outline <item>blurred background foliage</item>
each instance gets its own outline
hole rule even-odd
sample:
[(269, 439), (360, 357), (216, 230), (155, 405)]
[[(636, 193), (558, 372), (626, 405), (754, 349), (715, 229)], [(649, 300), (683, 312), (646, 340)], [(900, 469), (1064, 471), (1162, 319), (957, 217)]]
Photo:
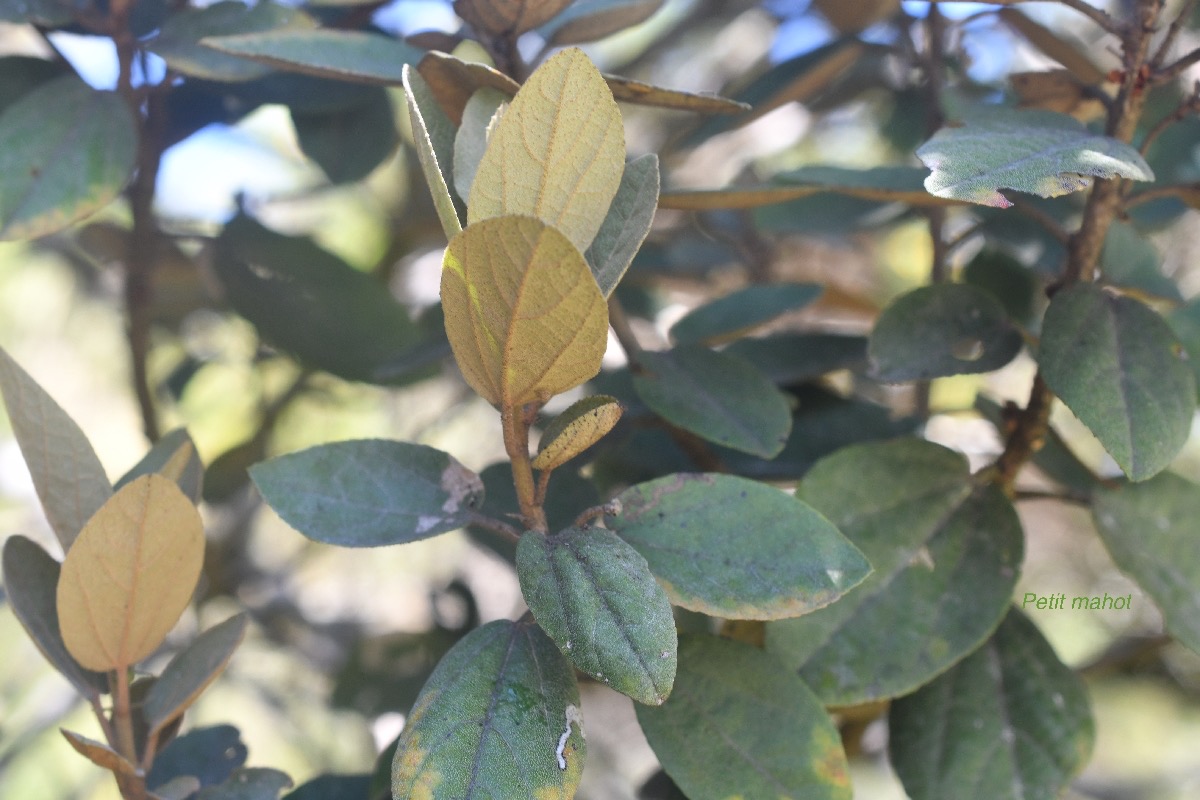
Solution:
[[(179, 642), (243, 606), (257, 623), (222, 680), (202, 697), (186, 724), (235, 724), (250, 748), (249, 764), (282, 768), (299, 783), (318, 773), (370, 772), (439, 656), (470, 626), (516, 613), (521, 597), (502, 548), (472, 532), (365, 553), (312, 544), (263, 509), (246, 482), (245, 467), (266, 457), (330, 440), (376, 436), (420, 442), (448, 451), (477, 471), (504, 458), (497, 417), (460, 380), (449, 364), (436, 304), (443, 237), (415, 158), (402, 94), (392, 88), (350, 87), (273, 73), (242, 84), (190, 82), (176, 93), (154, 204), (165, 238), (155, 277), (147, 365), (160, 431), (186, 425), (205, 463), (209, 548), (198, 608), (177, 633)], [(755, 104), (752, 120), (624, 105), (630, 155), (658, 152), (668, 190), (788, 184), (813, 166), (913, 167), (913, 150), (930, 133), (927, 94), (914, 73), (926, 3), (714, 0), (668, 0), (644, 22), (585, 47), (602, 70), (692, 92), (717, 92)], [(888, 300), (928, 280), (933, 249), (926, 217), (906, 206), (823, 193), (752, 210), (659, 211), (653, 232), (618, 292), (644, 342), (663, 344), (674, 321), (706, 299), (756, 281), (815, 281), (827, 286), (820, 301), (775, 323), (769, 331), (845, 336), (845, 352), (825, 364), (778, 364), (805, 399), (795, 439), (780, 461), (738, 464), (767, 478), (794, 479), (817, 458), (870, 429), (878, 438), (910, 431), (927, 412), (926, 435), (986, 463), (1002, 443), (976, 402), (1022, 401), (1034, 367), (1025, 355), (995, 374), (934, 380), (928, 399), (866, 378), (862, 339)], [(1160, 640), (1162, 623), (1150, 601), (1111, 565), (1082, 508), (1034, 500), (1019, 504), (1029, 542), (1018, 593), (1133, 594), (1133, 611), (1030, 611), (1062, 658), (1088, 676), (1097, 720), (1097, 754), (1072, 790), (1072, 797), (1184, 800), (1200, 793), (1200, 657)], [(82, 426), (113, 477), (121, 474), (144, 453), (144, 423), (130, 385), (119, 262), (128, 243), (129, 210), (118, 202), (71, 230), (27, 243), (0, 243), (0, 341)], [(84, 707), (38, 654), (6, 606), (0, 610), (0, 798), (115, 798), (110, 777), (65, 750), (58, 727), (89, 728)], [(971, 282), (1007, 269), (1003, 299), (1015, 319), (1033, 319), (1042, 300), (1034, 282), (1056, 270), (1062, 247), (1020, 212), (977, 209), (958, 217), (951, 267)], [(1131, 266), (1127, 283), (1168, 302), (1200, 293), (1200, 216), (1176, 198), (1139, 205), (1128, 239), (1109, 261)], [(1012, 76), (1059, 66), (1029, 35), (987, 6), (946, 3), (952, 56), (964, 85), (989, 98), (1033, 90)], [(586, 684), (590, 757), (580, 797), (630, 799), (656, 768), (626, 698)], [(0, 22), (0, 109), (37, 83), (63, 72), (62, 57), (95, 87), (112, 86), (115, 59), (99, 37), (60, 31), (43, 40), (26, 27)], [(374, 307), (355, 281), (387, 285), (404, 315), (395, 343), (373, 341), (335, 317), (312, 331), (295, 324), (314, 303), (303, 274), (292, 295), (281, 273), (314, 261), (333, 265), (342, 312), (372, 320), (396, 311)], [(314, 4), (308, 9), (328, 23), (371, 24), (389, 33), (451, 44), (460, 24), (448, 2), (396, 0), (362, 5)], [(0, 538), (19, 532), (54, 547), (6, 421), (0, 421)], [(886, 762), (883, 722), (845, 720), (857, 797), (904, 797)], [(1200, 122), (1192, 118), (1167, 131), (1148, 156), (1160, 179), (1200, 181)], [(639, 431), (620, 431), (591, 467), (601, 484), (630, 483), (651, 472)], [(1021, 10), (1086, 53), (1102, 72), (1118, 66), (1105, 40), (1090, 40), (1070, 11), (1048, 3)], [(1094, 470), (1116, 474), (1091, 436), (1059, 406), (1055, 426)], [(628, 376), (614, 356), (595, 388), (629, 399)], [(1173, 468), (1200, 481), (1200, 437), (1195, 436)], [(1004, 228), (1008, 250), (996, 253), (972, 228), (981, 221)], [(1079, 211), (1078, 196), (1030, 207), (1060, 219)], [(520, 40), (526, 59), (542, 52), (553, 30), (540, 29)], [(1170, 86), (1150, 101), (1161, 117), (1180, 99)], [(1083, 99), (1055, 96), (1060, 109), (1088, 116)], [(497, 503), (507, 476), (493, 469), (488, 493)], [(152, 57), (142, 67), (152, 82), (164, 66)], [(1200, 42), (1194, 25), (1180, 39), (1190, 50)], [(655, 451), (666, 460), (684, 458), (667, 443)], [(462, 55), (483, 59), (482, 50), (465, 41)]]

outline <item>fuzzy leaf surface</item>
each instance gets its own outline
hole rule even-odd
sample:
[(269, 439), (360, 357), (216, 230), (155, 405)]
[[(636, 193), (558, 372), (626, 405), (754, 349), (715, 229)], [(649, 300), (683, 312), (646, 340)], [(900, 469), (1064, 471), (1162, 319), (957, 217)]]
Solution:
[(547, 426), (539, 443), (538, 452), (532, 463), (533, 468), (540, 470), (555, 469), (581, 453), (599, 440), (615, 426), (622, 414), (622, 408), (615, 398), (603, 394), (583, 398), (570, 406)]
[(219, 676), (243, 638), (246, 630), (247, 618), (245, 614), (238, 614), (203, 632), (187, 647), (174, 656), (163, 670), (143, 701), (142, 712), (150, 732), (155, 732), (184, 712), (213, 680)]
[(725, 800), (735, 797), (751, 800), (849, 800), (852, 795), (847, 762), (838, 732), (819, 701), (799, 677), (771, 655), (746, 644), (694, 633), (680, 638), (680, 669), (671, 698), (659, 707), (636, 706), (638, 721), (664, 768), (691, 800)]
[(201, 500), (204, 468), (192, 439), (186, 429), (180, 428), (169, 432), (153, 444), (147, 454), (113, 486), (118, 490), (131, 481), (146, 474), (157, 473), (175, 481), (192, 502), (198, 504)]
[(438, 104), (431, 90), (419, 72), (406, 65), (402, 69), (402, 81), (419, 162), (431, 193), (435, 209), (447, 239), (451, 239), (462, 230), (461, 221), (448, 187), (448, 180), (453, 174), (453, 158), (455, 134), (454, 126)]
[(872, 570), (864, 557), (827, 519), (806, 504), (769, 485), (729, 475), (680, 473), (637, 485), (619, 494), (620, 513), (606, 517), (606, 526), (642, 554), (673, 604), (718, 617), (733, 619), (777, 619), (799, 616), (832, 603), (861, 582)]
[(975, 487), (964, 457), (940, 446), (913, 438), (847, 447), (818, 462), (803, 480), (798, 495), (826, 515), (867, 558), (875, 572), (838, 602), (800, 618), (767, 624), (767, 648), (800, 669), (801, 677), (826, 704), (847, 705), (903, 695), (926, 683), (977, 647), (994, 630), (1007, 611), (1023, 555), (1023, 535), (1014, 508), (997, 487)]
[(571, 666), (537, 624), (495, 620), (471, 632), (450, 650), (428, 680), (405, 724), (392, 765), (392, 795), (398, 800), (421, 797), (430, 800), (492, 800), (496, 798), (536, 798), (548, 800), (570, 800), (578, 786), (586, 751), (578, 688)]
[(602, 223), (585, 255), (604, 296), (609, 297), (629, 267), (651, 228), (658, 203), (660, 180), (657, 154), (645, 154), (626, 164), (619, 186)]
[(1131, 480), (1145, 480), (1165, 468), (1187, 441), (1196, 404), (1196, 389), (1191, 369), (1183, 357), (1183, 349), (1165, 321), (1150, 308), (1131, 298), (1112, 295), (1093, 285), (1083, 283), (1056, 293), (1045, 315), (1041, 343), (1037, 359), (1046, 383), (1097, 438)]
[(1060, 797), (1073, 776), (1083, 768), (1093, 747), (1094, 729), (1086, 689), (1080, 678), (1060, 661), (1051, 646), (1029, 620), (1013, 608), (986, 644), (917, 692), (893, 702), (889, 715), (890, 759), (912, 800), (950, 800), (970, 796), (1010, 800), (1053, 800)]
[(668, 599), (653, 577), (645, 559), (633, 548), (608, 530), (569, 528), (550, 537), (533, 531), (524, 534), (518, 547), (516, 564), (522, 592), (534, 617), (559, 648), (583, 672), (642, 703), (658, 705), (670, 695), (677, 664), (677, 634)]
[(607, 304), (581, 253), (562, 233), (535, 218), (504, 216), (471, 224), (452, 240), (444, 256), (441, 290), (447, 332), (456, 360), (468, 384), (487, 401), (498, 407), (518, 407), (529, 402), (542, 401), (581, 384), (598, 373), (607, 342)]
[(358, 31), (324, 29), (305, 30), (284, 28), (267, 32), (205, 37), (200, 44), (219, 52), (241, 57), (283, 70), (338, 80), (398, 87), (402, 83), (402, 70), (405, 65), (416, 65), (424, 55), (424, 51), (390, 37)]
[(289, 524), (313, 540), (346, 547), (373, 547), (417, 541), (463, 527), (484, 499), (480, 477), (446, 453), (427, 446), (397, 441), (372, 439), (337, 442), (317, 446), (259, 463), (250, 468), (251, 477), (268, 504)]

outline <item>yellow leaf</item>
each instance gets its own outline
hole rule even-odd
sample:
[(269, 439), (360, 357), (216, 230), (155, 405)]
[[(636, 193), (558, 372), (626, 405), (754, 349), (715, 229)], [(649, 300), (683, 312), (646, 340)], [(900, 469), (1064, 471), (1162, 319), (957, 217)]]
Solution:
[(623, 124), (619, 109), (602, 75), (581, 51), (573, 47), (550, 58), (530, 76), (496, 126), (476, 174), (468, 200), (468, 223), (505, 215), (531, 215), (561, 230), (580, 252), (585, 252), (599, 230), (619, 185), (624, 168), (625, 150)]
[(581, 453), (608, 433), (620, 419), (623, 408), (612, 396), (599, 395), (584, 398), (576, 402), (560, 415), (547, 427), (540, 442), (538, 454), (532, 463), (532, 467), (541, 470), (555, 469)]
[(204, 532), (198, 511), (172, 480), (151, 473), (128, 483), (100, 508), (85, 525), (64, 560), (57, 589), (59, 623), (67, 650), (82, 666), (98, 671), (121, 670), (151, 654), (161, 643), (189, 603), (199, 577), (204, 551)]
[(503, 216), (471, 224), (450, 242), (444, 260), (441, 290), (447, 333), (457, 362), (471, 387), (496, 407), (517, 407), (532, 402), (542, 402), (587, 380), (598, 372), (607, 341), (607, 305), (583, 255), (561, 232), (530, 216)]

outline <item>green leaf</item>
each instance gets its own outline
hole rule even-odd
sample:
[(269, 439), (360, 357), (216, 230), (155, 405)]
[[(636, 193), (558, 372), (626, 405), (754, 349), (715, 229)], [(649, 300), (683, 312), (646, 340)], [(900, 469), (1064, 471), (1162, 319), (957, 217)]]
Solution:
[(496, 126), (475, 177), (468, 200), (468, 221), (472, 223), (504, 215), (530, 215), (558, 229), (582, 252), (593, 242), (619, 186), (625, 161), (624, 129), (620, 112), (601, 74), (581, 50), (569, 49), (556, 54), (541, 65), (522, 86)]
[(290, 109), (291, 115), (301, 150), (318, 165), (334, 184), (354, 182), (365, 178), (394, 152), (399, 142), (399, 135), (395, 128), (393, 111), (387, 92), (380, 87), (369, 87), (371, 90), (366, 102), (333, 113), (311, 113)]
[(89, 518), (112, 496), (112, 487), (99, 460), (83, 432), (50, 395), (35, 382), (6, 351), (0, 348), (0, 393), (3, 397), (14, 434), (49, 522), (64, 550), (68, 550)]
[(267, 32), (205, 37), (199, 44), (217, 51), (245, 58), (280, 69), (339, 80), (389, 86), (402, 85), (402, 70), (405, 65), (414, 65), (424, 56), (424, 51), (390, 37), (357, 31), (325, 29), (305, 30), (279, 29)]
[(866, 364), (868, 340), (864, 337), (835, 334), (794, 334), (786, 333), (766, 337), (740, 339), (723, 350), (725, 354), (736, 356), (750, 363), (764, 373), (772, 382), (782, 385), (790, 385), (812, 380), (838, 369), (856, 369)]
[(0, 22), (19, 24), (31, 23), (51, 28), (56, 28), (66, 26), (74, 21), (74, 10), (71, 3), (66, 0), (0, 0)]
[(1200, 653), (1200, 595), (1195, 591), (1200, 582), (1200, 539), (1196, 535), (1197, 521), (1200, 517), (1200, 486), (1171, 473), (1163, 473), (1143, 483), (1130, 484), (1111, 490), (1100, 489), (1093, 496), (1093, 513), (1099, 533), (1117, 566), (1136, 580), (1162, 611), (1167, 630), (1192, 650)]
[(205, 468), (200, 460), (194, 443), (186, 429), (179, 428), (165, 434), (156, 442), (142, 459), (114, 484), (113, 490), (118, 490), (128, 483), (143, 475), (154, 473), (161, 474), (175, 481), (187, 497), (195, 504), (200, 503)]
[(114, 92), (96, 91), (75, 77), (64, 77), (39, 86), (8, 107), (0, 117), (0, 240), (33, 239), (61, 230), (109, 204), (124, 188), (134, 168), (136, 132), (132, 116), (124, 100)]
[(604, 296), (609, 298), (629, 267), (651, 228), (658, 202), (660, 180), (657, 154), (646, 154), (626, 163), (618, 188), (602, 224), (585, 255)]
[(149, 691), (142, 704), (142, 714), (152, 735), (183, 713), (223, 670), (244, 636), (247, 623), (246, 614), (237, 614), (200, 634), (191, 644), (172, 658)]
[(235, 310), (255, 325), (263, 338), (308, 364), (349, 380), (389, 383), (402, 382), (404, 376), (396, 377), (394, 365), (415, 353), (421, 356), (411, 368), (435, 362), (440, 355), (437, 350), (427, 350), (427, 337), (417, 330), (406, 309), (396, 301), (379, 281), (354, 269), (307, 238), (284, 236), (241, 214), (225, 226), (218, 241), (213, 265)]
[(649, 18), (663, 5), (663, 0), (577, 0), (540, 28), (539, 33), (546, 42), (548, 47), (558, 47), (595, 41), (637, 24)]
[(848, 767), (838, 732), (821, 704), (799, 677), (769, 654), (745, 644), (709, 636), (691, 635), (680, 638), (680, 669), (671, 698), (659, 707), (637, 707), (638, 721), (665, 770), (691, 800), (727, 800), (735, 797), (750, 800), (847, 800), (852, 796)]
[(1109, 227), (1101, 254), (1099, 267), (1105, 283), (1137, 290), (1155, 297), (1179, 302), (1183, 299), (1178, 287), (1174, 281), (1162, 272), (1163, 260), (1153, 243), (1141, 235), (1132, 224), (1116, 219)]
[(13, 535), (4, 541), (2, 564), (4, 584), (8, 604), (34, 643), (51, 664), (85, 697), (93, 698), (109, 690), (107, 674), (84, 669), (68, 652), (64, 643), (58, 620), (56, 589), (62, 566), (34, 542), (20, 535)]
[(866, 580), (837, 603), (801, 618), (767, 624), (767, 648), (800, 669), (800, 675), (827, 705), (848, 705), (903, 695), (924, 684), (975, 649), (993, 631), (1007, 611), (1023, 554), (1022, 530), (1014, 509), (997, 487), (976, 487), (964, 457), (937, 445), (912, 439), (847, 447), (819, 462), (802, 482), (800, 496), (824, 514), (860, 549), (875, 570)]
[(392, 768), (392, 797), (437, 800), (491, 800), (495, 798), (572, 798), (578, 786), (586, 751), (578, 688), (571, 667), (541, 629), (530, 622), (495, 621), (471, 632), (446, 655), (427, 683), (402, 732)]
[[(805, 503), (771, 486), (738, 477), (715, 474), (678, 474), (636, 485), (617, 496), (620, 512), (606, 517), (606, 526), (642, 554), (673, 604), (718, 617), (737, 619), (777, 619), (799, 616), (832, 603), (862, 581), (872, 569), (861, 553), (825, 518)], [(749, 536), (730, 535), (730, 531), (747, 531)]]
[(875, 377), (890, 383), (993, 371), (1009, 363), (1020, 351), (1024, 340), (1009, 320), (1002, 305), (990, 292), (965, 284), (940, 284), (916, 289), (894, 300), (882, 313), (873, 328), (868, 349)]
[(413, 135), (420, 164), (431, 193), (434, 206), (448, 241), (463, 229), (447, 184), (447, 177), (453, 174), (453, 156), (455, 133), (453, 125), (436, 101), (428, 85), (417, 71), (406, 65), (402, 69), (403, 84)]
[(522, 592), (536, 620), (577, 668), (641, 703), (659, 705), (669, 696), (677, 667), (676, 629), (668, 599), (653, 577), (644, 557), (610, 531), (596, 528), (569, 528), (550, 537), (536, 532), (525, 533), (518, 547), (516, 564)]
[(242, 58), (221, 53), (199, 43), (205, 37), (264, 32), (281, 28), (314, 29), (318, 23), (303, 11), (271, 2), (261, 2), (249, 6), (235, 0), (224, 0), (202, 8), (187, 8), (167, 18), (158, 34), (148, 45), (149, 50), (164, 59), (172, 70), (190, 76), (219, 81), (247, 81), (264, 76), (272, 71), (271, 67)]
[(1174, 309), (1167, 318), (1168, 323), (1184, 347), (1187, 355), (1187, 361), (1193, 371), (1195, 382), (1200, 388), (1200, 298), (1194, 298), (1190, 302)]
[(642, 370), (634, 375), (634, 386), (639, 397), (656, 413), (671, 423), (704, 439), (733, 449), (767, 458), (777, 455), (785, 445), (791, 426), (791, 415), (787, 399), (760, 371), (739, 358), (695, 345), (684, 345), (665, 352), (645, 352), (639, 359)]
[(477, 171), (486, 149), (488, 141), (511, 96), (490, 87), (484, 87), (474, 92), (464, 108), (462, 122), (455, 137), (453, 158), (454, 172), (454, 188), (460, 198), (468, 197)]
[(1057, 292), (1045, 314), (1041, 344), (1037, 358), (1045, 382), (1100, 441), (1124, 472), (1133, 480), (1147, 479), (1166, 467), (1187, 441), (1196, 404), (1196, 389), (1189, 365), (1182, 359), (1183, 349), (1164, 320), (1148, 307), (1127, 297), (1112, 295), (1091, 284), (1081, 284)]
[(426, 446), (389, 440), (354, 440), (321, 445), (265, 461), (250, 468), (251, 477), (268, 504), (289, 524), (313, 540), (348, 547), (373, 547), (417, 541), (463, 527), (484, 499), (480, 478), (448, 454)]
[(283, 800), (372, 800), (369, 791), (372, 779), (371, 775), (333, 775), (327, 774), (316, 777), (284, 796)]
[(933, 195), (1002, 208), (1013, 205), (998, 189), (1005, 188), (1053, 198), (1089, 187), (1093, 177), (1108, 178), (1120, 177), (1143, 181), (1155, 180), (1152, 171), (1135, 148), (1116, 139), (1091, 133), (1082, 123), (1066, 115), (1045, 111), (1021, 111), (1002, 109), (979, 114), (962, 127), (942, 128), (915, 153), (932, 171), (924, 185)]
[[(607, 305), (582, 255), (565, 235), (535, 218), (503, 216), (472, 223), (451, 241), (444, 257), (441, 290), (447, 333), (457, 362), (468, 384), (487, 401), (500, 408), (517, 408), (529, 402), (541, 402), (581, 384), (598, 372), (607, 343)], [(513, 114), (511, 106), (502, 119)]]
[(147, 786), (154, 789), (180, 777), (190, 775), (198, 778), (202, 786), (216, 786), (227, 780), (246, 760), (248, 751), (235, 727), (228, 725), (218, 725), (210, 727), (192, 729), (174, 740), (158, 753), (146, 781)]
[(888, 719), (890, 759), (912, 800), (957, 800), (968, 796), (999, 800), (1052, 800), (1061, 796), (1073, 776), (1081, 770), (1091, 753), (1094, 731), (1086, 689), (1079, 677), (1062, 663), (1034, 625), (1016, 610), (1011, 610), (996, 631), (982, 647), (916, 693), (893, 702)]
[[(2, 56), (0, 60), (0, 113), (33, 89), (59, 77), (70, 74), (70, 69), (65, 63), (28, 56)], [(0, 0), (0, 9), (3, 9), (4, 0)]]
[(292, 780), (284, 773), (276, 769), (243, 767), (236, 770), (226, 781), (219, 785), (203, 789), (195, 795), (195, 800), (278, 800), (282, 791), (292, 786)]
[(753, 284), (692, 310), (679, 320), (670, 330), (671, 339), (679, 343), (722, 344), (742, 337), (751, 331), (787, 313), (806, 307), (818, 298), (824, 289), (821, 285), (810, 283)]
[(984, 248), (965, 266), (962, 276), (964, 283), (989, 292), (1000, 302), (1009, 318), (1017, 322), (1026, 322), (1031, 319), (1034, 309), (1034, 299), (1038, 289), (1038, 283), (1031, 270), (1011, 255), (999, 250)]

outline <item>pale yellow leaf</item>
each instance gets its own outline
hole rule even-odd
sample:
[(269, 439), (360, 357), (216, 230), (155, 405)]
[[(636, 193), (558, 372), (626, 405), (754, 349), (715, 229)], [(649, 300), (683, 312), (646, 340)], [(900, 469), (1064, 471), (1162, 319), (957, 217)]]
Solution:
[(530, 216), (503, 216), (471, 224), (452, 240), (445, 254), (441, 290), (447, 334), (460, 370), (473, 389), (495, 406), (509, 408), (546, 400), (586, 381), (598, 372), (607, 341), (607, 305), (588, 264), (578, 249), (561, 232)]
[(99, 671), (123, 669), (150, 655), (161, 643), (189, 603), (199, 577), (204, 551), (204, 529), (197, 509), (171, 479), (151, 473), (129, 483), (112, 496), (85, 525), (64, 560), (57, 590), (59, 622), (66, 648), (82, 666)]
[(468, 203), (468, 223), (505, 215), (527, 215), (536, 217), (564, 233), (581, 253), (587, 249), (600, 227), (620, 183), (625, 161), (624, 131), (620, 112), (602, 75), (582, 52), (575, 47), (558, 53), (539, 67), (522, 87), (494, 129), (472, 185)]
[(539, 445), (539, 451), (532, 463), (533, 467), (540, 470), (555, 469), (581, 453), (611, 431), (621, 417), (623, 409), (616, 399), (610, 396), (599, 395), (584, 398), (576, 402), (554, 420), (547, 428)]

